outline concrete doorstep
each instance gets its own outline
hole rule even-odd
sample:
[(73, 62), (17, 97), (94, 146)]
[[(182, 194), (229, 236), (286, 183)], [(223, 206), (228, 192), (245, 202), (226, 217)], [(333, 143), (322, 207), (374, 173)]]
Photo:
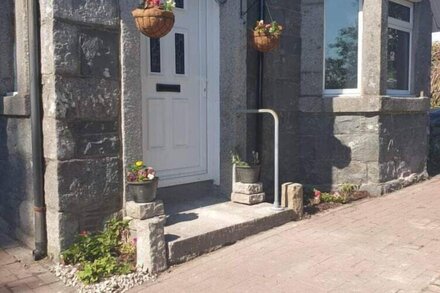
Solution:
[[(171, 197), (165, 200), (165, 210), (167, 217), (165, 228), (165, 240), (167, 244), (168, 265), (178, 264), (233, 243), (250, 236), (287, 223), (293, 220), (301, 219), (303, 211), (303, 189), (300, 184), (286, 183), (282, 185), (282, 205), (285, 210), (274, 210), (272, 204), (261, 201), (265, 198), (262, 183), (247, 184), (238, 182), (234, 184), (231, 201), (213, 194), (209, 188), (203, 192), (198, 191), (192, 192), (185, 192), (178, 196), (171, 190), (167, 190)], [(257, 200), (251, 200), (253, 196), (257, 196)]]
[(168, 224), (165, 228), (165, 238), (167, 242), (167, 246), (168, 260), (170, 265), (181, 263), (187, 261), (205, 253), (213, 251), (223, 246), (228, 245), (252, 235), (268, 230), (274, 227), (282, 225), (292, 220), (294, 213), (290, 210), (276, 211), (272, 209), (272, 204), (266, 203), (250, 206), (229, 202), (225, 202), (214, 205), (191, 209), (184, 212), (168, 216), (167, 220)]

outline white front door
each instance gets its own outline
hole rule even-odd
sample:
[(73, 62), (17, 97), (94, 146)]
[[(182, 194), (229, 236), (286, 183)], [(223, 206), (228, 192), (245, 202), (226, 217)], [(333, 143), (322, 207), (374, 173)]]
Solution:
[(143, 38), (142, 54), (143, 60), (143, 137), (144, 159), (148, 165), (155, 168), (160, 178), (160, 186), (167, 186), (204, 180), (213, 179), (209, 168), (210, 164), (208, 159), (209, 147), (208, 127), (207, 58), (207, 0), (181, 0), (176, 2), (175, 15), (175, 25), (172, 31), (166, 36), (160, 39)]

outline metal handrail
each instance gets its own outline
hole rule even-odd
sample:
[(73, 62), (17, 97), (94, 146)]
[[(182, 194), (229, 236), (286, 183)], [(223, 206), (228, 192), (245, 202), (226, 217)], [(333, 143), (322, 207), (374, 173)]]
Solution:
[(271, 114), (274, 119), (274, 198), (273, 209), (278, 210), (282, 210), (279, 191), (279, 116), (274, 110), (270, 109), (249, 109), (245, 110), (239, 110), (238, 113), (255, 114)]

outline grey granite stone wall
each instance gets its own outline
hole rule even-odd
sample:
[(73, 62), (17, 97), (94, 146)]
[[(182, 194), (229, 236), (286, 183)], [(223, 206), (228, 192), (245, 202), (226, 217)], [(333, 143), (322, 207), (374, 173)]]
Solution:
[(394, 114), (385, 114), (380, 116), (380, 142), (379, 147), (380, 151), (379, 162), (379, 176), (380, 181), (383, 185), (382, 192), (386, 193), (418, 181), (427, 177), (428, 136), (429, 126), (429, 119), (426, 113), (398, 113)]
[(331, 113), (302, 113), (300, 116), (300, 168), (302, 176), (302, 182), (307, 185), (326, 186), (331, 186), (334, 184), (342, 183), (365, 184), (371, 181), (378, 182), (379, 174), (376, 166), (379, 154), (378, 146), (379, 142), (378, 132), (379, 126), (378, 115), (365, 116), (360, 114), (335, 115)]
[(246, 115), (240, 114), (236, 111), (246, 108), (246, 92), (247, 82), (246, 78), (247, 72), (246, 64), (247, 32), (246, 27), (240, 17), (240, 1), (228, 1), (220, 6), (220, 143), (220, 193), (228, 197), (232, 189), (232, 172), (230, 152), (236, 148), (243, 152), (247, 149), (247, 119), (250, 119)]
[(429, 92), (429, 64), (431, 32), (429, 28), (431, 24), (429, 1), (414, 3), (413, 63), (414, 68), (412, 96), (403, 98), (386, 96), (387, 62), (387, 21), (388, 1), (364, 1), (363, 14), (362, 86), (360, 96), (323, 97), (322, 83), (323, 73), (323, 42), (324, 28), (323, 21), (324, 11), (323, 0), (303, 0), (302, 5), (302, 15), (301, 32), (302, 39), (301, 66), (301, 95), (299, 99), (300, 121), (300, 152), (301, 180), (308, 185), (329, 188), (338, 184), (347, 183), (357, 183), (376, 196), (410, 184), (426, 177), (427, 137), (427, 121), (428, 99), (422, 96), (418, 97), (420, 92)]
[[(270, 13), (274, 20), (283, 25), (284, 29), (279, 48), (264, 55), (263, 103), (260, 107), (274, 109), (280, 117), (280, 143), (279, 147), (280, 163), (280, 182), (296, 181), (298, 177), (299, 167), (298, 155), (299, 151), (298, 136), (298, 100), (300, 88), (300, 67), (301, 43), (300, 32), (301, 14), (299, 1), (268, 1)], [(269, 200), (273, 199), (274, 169), (274, 133), (273, 118), (265, 113), (262, 119), (260, 115), (262, 140), (260, 148), (262, 165), (262, 180)], [(257, 63), (257, 51), (248, 44), (248, 67), (247, 88), (248, 108), (254, 109), (256, 105), (258, 68)], [(249, 128), (247, 155), (253, 150), (257, 149), (255, 136), (256, 130), (256, 116), (249, 117), (248, 130)], [(253, 7), (247, 17), (247, 28), (250, 33), (258, 19), (257, 8)], [(266, 11), (266, 22), (272, 21)], [(252, 5), (253, 1), (249, 1), (248, 5)]]
[(82, 0), (52, 1), (44, 0), (41, 4), (41, 24), (43, 92), (44, 117), (43, 121), (44, 141), (44, 154), (46, 162), (45, 186), (47, 209), (49, 252), (55, 256), (72, 242), (76, 234), (82, 230), (96, 230), (101, 228), (105, 219), (120, 211), (122, 207), (122, 190), (123, 184), (120, 125), (121, 85), (120, 62), (120, 9), (117, 1)]
[[(131, 11), (140, 2), (137, 0), (128, 0), (126, 1), (119, 1), (121, 22), (121, 43), (120, 45), (121, 51), (121, 128), (130, 131), (122, 131), (121, 137), (122, 141), (124, 170), (128, 165), (143, 158), (142, 138), (143, 136), (142, 125), (142, 96), (141, 73), (141, 49), (140, 45), (141, 39), (146, 37), (141, 35), (135, 26)], [(125, 195), (124, 203), (128, 200)]]

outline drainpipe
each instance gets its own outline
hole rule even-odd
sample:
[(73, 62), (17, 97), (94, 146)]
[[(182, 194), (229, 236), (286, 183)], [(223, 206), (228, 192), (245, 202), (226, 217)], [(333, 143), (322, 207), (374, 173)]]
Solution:
[(29, 42), (30, 66), (29, 70), (30, 78), (31, 119), (32, 161), (32, 170), (34, 205), (35, 239), (35, 249), (33, 253), (34, 260), (39, 260), (43, 258), (47, 255), (46, 212), (44, 193), (43, 176), (43, 157), (42, 134), (42, 107), (40, 89), (41, 82), (40, 63), (40, 39), (39, 30), (40, 26), (39, 21), (39, 5), (38, 0), (28, 0), (28, 22)]
[[(256, 109), (259, 109), (263, 107), (263, 89), (264, 67), (264, 53), (258, 51), (258, 57), (257, 64), (258, 68), (257, 87), (257, 94)], [(257, 150), (261, 155), (262, 151), (262, 139), (263, 137), (261, 133), (262, 131), (262, 121), (261, 117), (257, 117), (257, 121), (256, 126), (257, 129), (256, 134), (256, 144)], [(259, 16), (259, 20), (264, 20), (265, 16), (265, 0), (259, 0), (259, 8), (258, 12)]]

